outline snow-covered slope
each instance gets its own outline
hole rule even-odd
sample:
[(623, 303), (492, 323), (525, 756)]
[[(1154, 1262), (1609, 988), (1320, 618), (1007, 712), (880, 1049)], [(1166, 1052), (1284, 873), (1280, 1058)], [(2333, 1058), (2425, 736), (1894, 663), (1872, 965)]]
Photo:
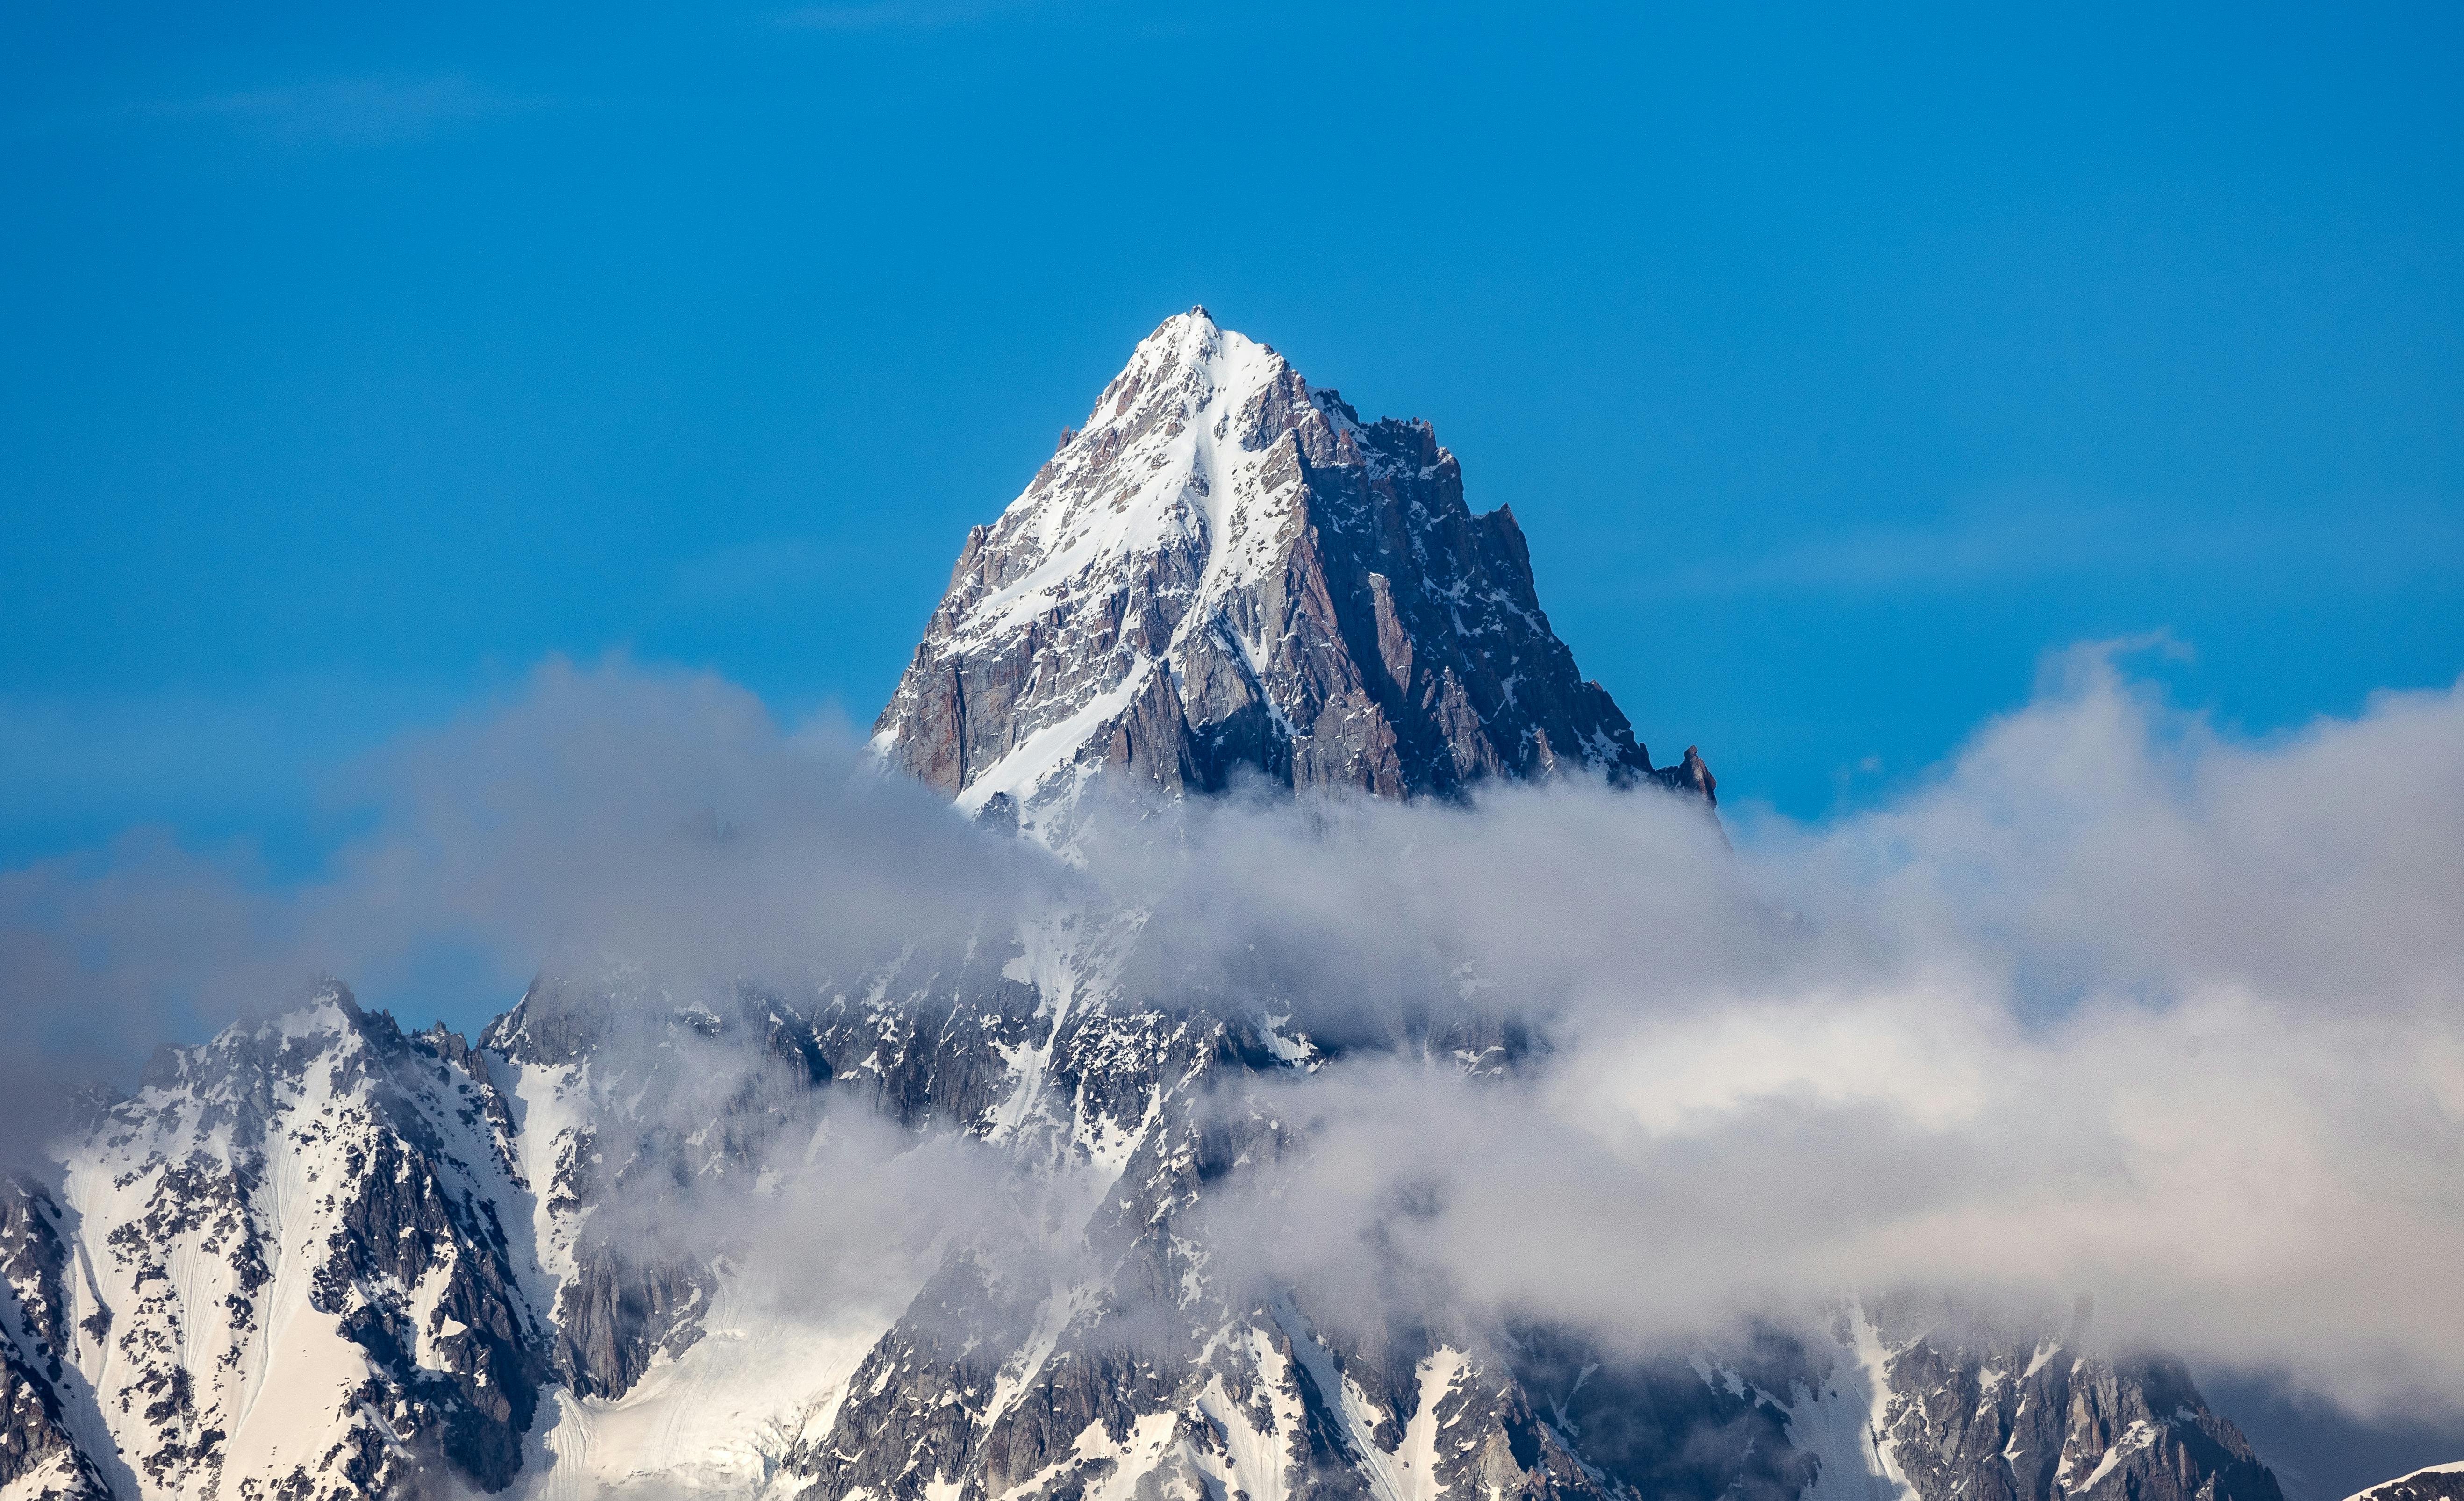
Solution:
[(2464, 1501), (2464, 1461), (2425, 1468), (2371, 1487), (2351, 1496), (2347, 1501)]
[(11, 1265), (11, 1329), (28, 1358), (44, 1361), (53, 1400), (100, 1482), (115, 1494), (350, 1496), (400, 1486), (426, 1465), (449, 1465), (486, 1486), (510, 1481), (537, 1403), (542, 1323), (525, 1283), (538, 1272), (529, 1247), (527, 1189), (513, 1162), (509, 1121), (481, 1062), (448, 1036), (405, 1037), (386, 1017), (363, 1014), (338, 985), (279, 1017), (236, 1025), (209, 1046), (159, 1055), (138, 1095), (108, 1110), (69, 1155), (57, 1189), (23, 1184), (12, 1214), (50, 1232), (55, 1249), (31, 1248)]

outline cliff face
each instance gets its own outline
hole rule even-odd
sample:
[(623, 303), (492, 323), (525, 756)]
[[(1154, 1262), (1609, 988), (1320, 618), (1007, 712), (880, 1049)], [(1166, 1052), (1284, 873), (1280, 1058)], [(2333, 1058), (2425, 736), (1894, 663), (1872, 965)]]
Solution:
[(1314, 389), (1282, 357), (1194, 310), (1165, 321), (1136, 351), (1090, 413), (995, 523), (970, 532), (945, 595), (874, 734), (880, 755), (974, 810), (1004, 797), (1026, 817), (1070, 799), (1100, 767), (1124, 767), (1168, 790), (1218, 791), (1244, 770), (1295, 788), (1350, 788), (1384, 796), (1456, 793), (1486, 777), (1538, 778), (1579, 767), (1625, 784), (1649, 777), (1708, 797), (1711, 779), (1681, 767), (1656, 773), (1625, 717), (1598, 683), (1584, 680), (1537, 602), (1526, 542), (1509, 510), (1471, 514), (1457, 463), (1424, 422), (1363, 422), (1333, 391)]

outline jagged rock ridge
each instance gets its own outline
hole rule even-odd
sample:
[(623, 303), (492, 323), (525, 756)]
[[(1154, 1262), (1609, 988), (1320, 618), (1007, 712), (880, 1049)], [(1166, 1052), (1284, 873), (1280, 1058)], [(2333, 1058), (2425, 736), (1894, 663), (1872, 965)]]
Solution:
[[(77, 1144), (58, 1188), (22, 1181), (5, 1195), (7, 1428), (0, 1441), (0, 1495), (303, 1497), (426, 1494), (437, 1482), (553, 1496), (673, 1492), (871, 1501), (1622, 1498), (1775, 1501), (2281, 1501), (2272, 1477), (2174, 1363), (2080, 1353), (2058, 1327), (1993, 1327), (1933, 1300), (1843, 1304), (1828, 1328), (1767, 1330), (1746, 1344), (1616, 1359), (1562, 1333), (1309, 1306), (1307, 1291), (1221, 1282), (1211, 1270), (1205, 1205), (1234, 1168), (1303, 1149), (1249, 1091), (1329, 1066), (1318, 1043), (1221, 995), (1168, 1002), (1121, 989), (1131, 928), (1066, 913), (1000, 942), (909, 954), (813, 993), (676, 1002), (649, 986), (543, 981), (473, 1048), (444, 1030), (407, 1036), (340, 991), (165, 1060)], [(1051, 1223), (1075, 1250), (1067, 1279), (1024, 1278), (983, 1247), (957, 1246), (903, 1306), (839, 1318), (761, 1306), (736, 1257), (610, 1232), (644, 1205), (712, 1216), (773, 1191), (771, 1169), (799, 1158), (833, 1098), (877, 1111), (919, 1137), (957, 1131), (1009, 1156), (1075, 1217)], [(1518, 1038), (1468, 1013), (1397, 1021), (1385, 1048), (1483, 1070), (1517, 1067)]]
[(1243, 768), (1292, 787), (1353, 788), (1380, 795), (1453, 794), (1487, 777), (1532, 778), (1579, 767), (1623, 783), (1650, 777), (1710, 797), (1714, 785), (1697, 755), (1659, 772), (1609, 694), (1581, 675), (1537, 603), (1527, 544), (1509, 509), (1476, 516), (1466, 507), (1460, 467), (1425, 422), (1363, 421), (1333, 390), (1312, 388), (1283, 357), (1193, 309), (1157, 327), (1001, 519), (970, 532), (946, 593), (874, 734), (880, 755), (974, 810), (1001, 798), (1026, 810), (1069, 798), (1101, 766), (1126, 766), (1168, 789), (1220, 790)]

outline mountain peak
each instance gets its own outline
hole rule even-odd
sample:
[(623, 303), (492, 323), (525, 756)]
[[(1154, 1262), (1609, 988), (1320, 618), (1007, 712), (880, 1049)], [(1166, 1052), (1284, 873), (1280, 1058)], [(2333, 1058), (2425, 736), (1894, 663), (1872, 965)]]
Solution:
[(1194, 308), (1157, 325), (997, 522), (972, 530), (912, 665), (875, 728), (875, 752), (978, 811), (1001, 798), (1030, 810), (1070, 798), (1104, 767), (1129, 767), (1168, 790), (1221, 788), (1243, 769), (1290, 785), (1352, 786), (1379, 795), (1451, 794), (1487, 776), (1534, 777), (1580, 768), (1625, 782), (1655, 773), (1606, 691), (1582, 679), (1538, 607), (1522, 533), (1507, 510), (1475, 517), (1463, 502), (1459, 466), (1425, 422), (1363, 422), (1335, 391), (1314, 388), (1279, 354)]

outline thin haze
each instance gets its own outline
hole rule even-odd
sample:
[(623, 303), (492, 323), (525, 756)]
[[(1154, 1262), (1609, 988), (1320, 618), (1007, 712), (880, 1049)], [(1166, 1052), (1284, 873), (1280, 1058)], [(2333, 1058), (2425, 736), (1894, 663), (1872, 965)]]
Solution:
[(1158, 320), (1199, 301), (1375, 415), (1427, 418), (1462, 460), (1471, 503), (1521, 517), (1551, 621), (1663, 759), (1695, 742), (1735, 792), (1807, 818), (1913, 780), (1981, 718), (2023, 701), (2034, 657), (2069, 641), (2170, 627), (2202, 651), (2171, 674), (2185, 699), (2261, 730), (2464, 672), (2464, 9), (2436, 4), (2087, 6), (1125, 4), (1118, 0), (719, 0), (691, 7), (197, 5), (101, 0), (0, 9), (0, 865), (77, 850), (135, 822), (171, 822), (191, 844), (246, 833), (283, 870), (311, 868), (338, 844), (302, 777), (561, 651), (708, 666), (795, 717), (826, 701), (868, 718), (887, 697), (970, 525), (991, 520)]

